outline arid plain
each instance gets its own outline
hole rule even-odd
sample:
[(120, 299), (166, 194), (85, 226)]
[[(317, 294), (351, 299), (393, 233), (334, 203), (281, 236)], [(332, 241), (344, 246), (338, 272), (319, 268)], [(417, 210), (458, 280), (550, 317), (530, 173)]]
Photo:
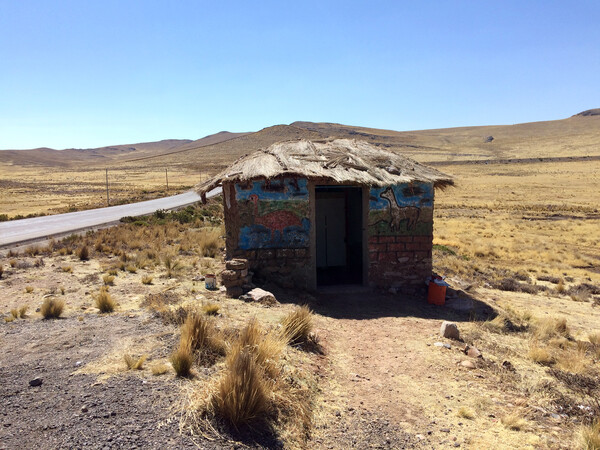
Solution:
[[(254, 133), (222, 133), (197, 141), (171, 141), (47, 155), (47, 150), (0, 152), (0, 213), (10, 217), (98, 207), (106, 205), (105, 175), (108, 168), (111, 204), (156, 197), (191, 188), (244, 154), (285, 139), (343, 137), (363, 139), (431, 165), (454, 176), (457, 186), (435, 194), (434, 270), (450, 280), (448, 308), (428, 306), (423, 298), (400, 299), (389, 293), (355, 292), (313, 295), (275, 290), (279, 305), (245, 303), (205, 289), (198, 276), (223, 269), (218, 203), (189, 210), (190, 222), (177, 216), (149, 219), (38, 247), (3, 249), (0, 310), (6, 318), (0, 326), (0, 366), (6, 410), (1, 431), (5, 445), (48, 443), (52, 445), (160, 446), (162, 441), (182, 446), (235, 447), (237, 441), (253, 447), (320, 448), (583, 448), (595, 437), (591, 418), (600, 408), (600, 114), (588, 114), (551, 122), (406, 132), (307, 122), (273, 126)], [(237, 434), (213, 421), (214, 412), (205, 401), (228, 365), (220, 350), (196, 356), (192, 378), (176, 378), (170, 355), (181, 338), (180, 323), (174, 315), (197, 303), (206, 311), (218, 309), (211, 320), (228, 349), (253, 317), (268, 336), (281, 328), (298, 303), (313, 308), (313, 346), (286, 346), (277, 349), (273, 368), (283, 381), (272, 386), (277, 414), (270, 429), (257, 435)], [(37, 310), (49, 297), (64, 301), (64, 320), (45, 321)], [(442, 319), (457, 321), (464, 343), (448, 342), (437, 335)], [(113, 313), (99, 315), (97, 299), (104, 285), (117, 304)], [(148, 358), (139, 370), (129, 370), (123, 355)], [(37, 393), (26, 383), (37, 376), (43, 376), (45, 392)], [(462, 352), (465, 343), (478, 348), (484, 358), (470, 358)], [(55, 419), (38, 413), (60, 403)], [(82, 247), (88, 247), (88, 258), (79, 257)], [(14, 318), (25, 305), (24, 319)], [(450, 349), (434, 345), (439, 342), (450, 344)]]

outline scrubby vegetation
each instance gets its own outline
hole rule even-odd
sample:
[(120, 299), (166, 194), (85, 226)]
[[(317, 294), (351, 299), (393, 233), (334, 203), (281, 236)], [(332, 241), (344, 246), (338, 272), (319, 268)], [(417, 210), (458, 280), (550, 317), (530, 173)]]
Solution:
[(42, 315), (45, 319), (54, 319), (58, 318), (62, 315), (65, 305), (65, 301), (51, 297), (47, 297), (44, 301), (41, 307), (40, 311)]

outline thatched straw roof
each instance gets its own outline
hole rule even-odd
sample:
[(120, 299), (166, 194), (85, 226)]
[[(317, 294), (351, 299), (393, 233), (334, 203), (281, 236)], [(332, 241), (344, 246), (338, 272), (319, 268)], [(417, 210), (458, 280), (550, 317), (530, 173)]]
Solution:
[(444, 188), (455, 184), (450, 176), (396, 153), (381, 149), (363, 141), (344, 139), (320, 141), (297, 140), (275, 143), (269, 147), (241, 157), (223, 172), (196, 187), (197, 192), (202, 195), (225, 182), (247, 181), (253, 179), (269, 179), (280, 176), (299, 176), (315, 179), (323, 179), (342, 184), (356, 184), (379, 187), (416, 181), (433, 182), (435, 188)]

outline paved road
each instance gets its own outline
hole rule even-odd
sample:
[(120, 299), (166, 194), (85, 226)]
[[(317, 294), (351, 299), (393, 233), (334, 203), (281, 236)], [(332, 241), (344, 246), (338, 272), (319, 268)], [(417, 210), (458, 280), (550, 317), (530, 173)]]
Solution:
[[(21, 243), (74, 232), (117, 222), (124, 216), (138, 216), (152, 213), (159, 209), (171, 209), (183, 206), (199, 201), (200, 197), (193, 191), (189, 191), (182, 194), (143, 202), (69, 213), (10, 221), (0, 223), (0, 247)], [(220, 193), (222, 188), (216, 188), (207, 194), (208, 198)]]

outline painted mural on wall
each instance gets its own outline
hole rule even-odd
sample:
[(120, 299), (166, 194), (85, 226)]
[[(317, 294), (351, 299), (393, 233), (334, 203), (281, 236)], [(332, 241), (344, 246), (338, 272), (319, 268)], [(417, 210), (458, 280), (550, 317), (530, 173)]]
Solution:
[(378, 235), (431, 235), (433, 231), (433, 185), (428, 183), (408, 183), (382, 188), (371, 188), (369, 206), (369, 235), (373, 236)]
[(239, 183), (235, 186), (240, 218), (239, 248), (244, 249), (277, 248), (304, 248), (309, 246), (310, 221), (309, 216), (309, 196), (306, 179), (284, 178), (282, 179), (254, 181), (246, 184)]

